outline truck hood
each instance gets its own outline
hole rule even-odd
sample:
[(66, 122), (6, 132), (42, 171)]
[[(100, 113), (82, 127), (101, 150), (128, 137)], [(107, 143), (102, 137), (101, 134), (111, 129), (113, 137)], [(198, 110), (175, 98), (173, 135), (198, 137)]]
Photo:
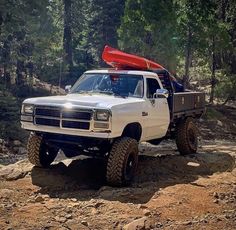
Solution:
[(67, 94), (69, 95), (61, 96), (56, 96), (42, 97), (30, 98), (25, 100), (24, 103), (38, 105), (52, 106), (52, 105), (56, 106), (71, 105), (76, 107), (97, 108), (112, 108), (113, 106), (126, 104), (129, 103), (133, 103), (143, 101), (143, 99), (141, 98), (135, 98), (129, 97), (125, 98), (114, 96), (107, 95), (103, 95), (99, 94), (100, 95), (92, 94), (94, 95), (85, 94), (87, 95), (79, 94)]

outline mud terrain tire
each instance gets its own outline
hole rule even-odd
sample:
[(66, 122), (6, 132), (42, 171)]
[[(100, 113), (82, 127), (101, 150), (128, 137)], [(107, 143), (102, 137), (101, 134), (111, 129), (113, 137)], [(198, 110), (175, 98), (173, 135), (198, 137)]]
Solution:
[(198, 139), (197, 135), (198, 133), (197, 128), (195, 124), (191, 118), (187, 118), (187, 119), (183, 121), (178, 124), (177, 129), (176, 141), (177, 147), (181, 155), (185, 155), (192, 154), (197, 152), (198, 143)]
[(108, 159), (106, 177), (107, 183), (113, 186), (118, 186), (129, 185), (131, 182), (136, 172), (138, 163), (138, 144), (136, 140), (128, 137), (123, 137), (121, 138), (116, 140), (113, 145), (110, 152)]
[(57, 155), (58, 151), (58, 149), (53, 148), (49, 146), (44, 142), (42, 137), (35, 134), (36, 133), (31, 133), (28, 140), (27, 149), (28, 158), (31, 163), (36, 166), (41, 167), (47, 167), (53, 162)]

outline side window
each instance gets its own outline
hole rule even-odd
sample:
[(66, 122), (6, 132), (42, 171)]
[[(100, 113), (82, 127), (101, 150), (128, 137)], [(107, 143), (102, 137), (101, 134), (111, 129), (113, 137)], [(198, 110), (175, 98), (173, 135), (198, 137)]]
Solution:
[(161, 88), (160, 87), (160, 86), (157, 80), (153, 78), (148, 78), (146, 79), (147, 87), (147, 98), (153, 98), (154, 93), (156, 93), (156, 90)]

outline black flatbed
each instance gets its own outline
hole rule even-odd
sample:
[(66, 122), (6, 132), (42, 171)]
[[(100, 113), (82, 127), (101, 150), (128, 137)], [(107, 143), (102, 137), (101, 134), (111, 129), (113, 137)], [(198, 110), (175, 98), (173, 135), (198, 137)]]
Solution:
[(194, 91), (184, 90), (182, 92), (178, 92), (175, 88), (173, 84), (173, 80), (171, 80), (171, 76), (167, 70), (155, 70), (154, 72), (159, 76), (162, 83), (163, 87), (169, 91), (168, 103), (170, 112), (170, 119), (172, 123), (177, 121), (186, 117), (200, 118), (203, 113), (204, 113), (205, 109), (205, 93), (203, 92), (198, 92)]

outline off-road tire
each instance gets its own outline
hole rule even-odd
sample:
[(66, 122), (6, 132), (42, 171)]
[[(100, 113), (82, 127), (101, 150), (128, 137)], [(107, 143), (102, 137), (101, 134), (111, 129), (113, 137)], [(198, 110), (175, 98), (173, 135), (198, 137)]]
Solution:
[(128, 137), (124, 137), (117, 139), (114, 143), (111, 149), (110, 153), (108, 157), (107, 168), (106, 177), (107, 183), (113, 186), (118, 186), (129, 185), (135, 175), (137, 169), (138, 161), (138, 144), (136, 140)]
[(31, 133), (28, 140), (27, 149), (28, 158), (31, 163), (36, 166), (41, 167), (48, 167), (54, 160), (57, 155), (58, 151), (59, 150), (52, 147), (49, 147), (44, 141), (42, 137), (34, 133)]
[(188, 118), (183, 121), (180, 122), (177, 127), (176, 140), (177, 147), (181, 155), (185, 155), (192, 154), (197, 152), (198, 144), (198, 131), (193, 119), (189, 118)]

